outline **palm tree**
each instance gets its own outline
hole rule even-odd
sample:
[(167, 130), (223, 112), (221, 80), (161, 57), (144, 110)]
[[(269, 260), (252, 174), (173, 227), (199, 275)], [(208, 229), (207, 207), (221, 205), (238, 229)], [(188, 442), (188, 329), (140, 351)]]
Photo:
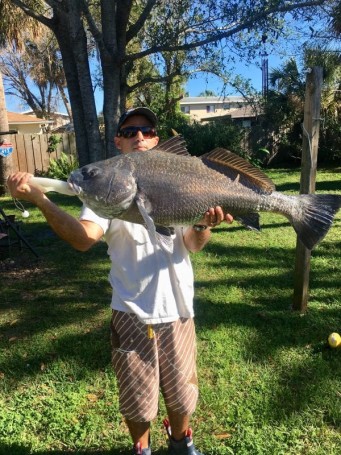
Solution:
[(334, 8), (332, 13), (331, 18), (330, 24), (336, 36), (339, 37), (341, 36), (341, 2), (339, 2)]
[[(13, 42), (19, 49), (23, 44), (28, 35), (37, 36), (41, 29), (41, 25), (23, 13), (21, 9), (14, 7), (12, 3), (7, 0), (2, 0), (0, 3), (0, 15), (1, 19), (0, 24), (0, 48), (5, 47), (6, 43)], [(5, 158), (0, 156), (0, 196), (5, 194), (7, 176), (12, 171), (12, 155)], [(0, 72), (0, 132), (6, 132), (9, 130), (5, 97), (2, 73)], [(5, 141), (10, 139), (8, 135), (1, 135), (0, 140)]]
[(320, 160), (327, 159), (340, 162), (341, 154), (340, 122), (341, 118), (341, 98), (340, 94), (341, 84), (341, 51), (336, 51), (327, 47), (320, 47), (306, 52), (305, 59), (305, 63), (306, 67), (319, 66), (323, 68), (323, 85), (321, 101), (321, 117), (323, 120), (320, 125), (319, 148), (319, 152)]
[(62, 99), (71, 120), (71, 112), (67, 96), (64, 89), (66, 85), (66, 81), (60, 56), (59, 55), (57, 41), (48, 29), (46, 35), (38, 38), (33, 42), (29, 39), (26, 40), (24, 49), (20, 52), (13, 46), (8, 46), (5, 52), (0, 57), (0, 65), (2, 68), (4, 80), (7, 84), (8, 93), (17, 97), (30, 107), (37, 117), (42, 118), (50, 118), (51, 114), (61, 99)]
[(201, 97), (205, 97), (216, 96), (216, 93), (214, 91), (206, 89), (206, 90), (202, 92), (197, 96)]
[[(300, 71), (295, 59), (291, 59), (281, 68), (274, 69), (269, 76), (270, 88), (264, 109), (266, 123), (277, 143), (276, 152), (284, 158), (292, 157), (296, 159), (300, 156), (302, 139), (302, 124), (304, 113), (305, 89), (306, 84), (304, 71)], [(341, 54), (328, 49), (315, 47), (310, 49), (305, 49), (302, 63), (305, 68), (318, 66), (323, 68), (323, 88), (321, 102), (322, 117), (319, 146), (319, 161), (335, 160), (339, 158), (340, 142), (339, 128), (341, 108), (339, 94), (341, 72), (340, 68)]]

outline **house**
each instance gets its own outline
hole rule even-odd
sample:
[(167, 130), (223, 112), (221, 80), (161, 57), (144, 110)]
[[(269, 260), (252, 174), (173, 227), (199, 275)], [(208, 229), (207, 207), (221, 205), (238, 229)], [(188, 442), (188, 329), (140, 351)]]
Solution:
[(49, 120), (53, 120), (53, 125), (51, 125), (51, 129), (54, 131), (56, 129), (64, 126), (70, 124), (70, 118), (68, 114), (67, 113), (57, 112), (51, 112)]
[[(49, 115), (49, 123), (48, 121), (49, 126), (49, 130), (50, 132), (54, 132), (60, 128), (63, 132), (63, 128), (65, 124), (66, 125), (70, 123), (70, 118), (68, 114), (63, 112), (51, 112)], [(21, 113), (27, 115), (34, 115), (32, 109), (28, 110)]]
[(48, 126), (53, 123), (53, 121), (39, 118), (33, 115), (28, 115), (19, 113), (11, 112), (7, 112), (8, 116), (9, 129), (15, 131), (20, 134), (41, 134), (45, 132)]
[(200, 122), (206, 122), (218, 119), (230, 118), (245, 127), (250, 127), (252, 121), (256, 118), (257, 114), (254, 108), (244, 97), (238, 96), (221, 97), (213, 96), (206, 97), (184, 97), (180, 102), (181, 113), (189, 115), (190, 119)]

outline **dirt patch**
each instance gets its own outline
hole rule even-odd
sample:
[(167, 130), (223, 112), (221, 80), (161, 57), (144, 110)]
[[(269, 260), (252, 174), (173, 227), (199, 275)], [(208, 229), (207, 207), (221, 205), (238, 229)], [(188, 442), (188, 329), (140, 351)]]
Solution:
[(28, 277), (32, 277), (45, 271), (46, 269), (46, 265), (43, 260), (26, 256), (19, 256), (0, 258), (0, 272), (3, 279), (22, 279)]

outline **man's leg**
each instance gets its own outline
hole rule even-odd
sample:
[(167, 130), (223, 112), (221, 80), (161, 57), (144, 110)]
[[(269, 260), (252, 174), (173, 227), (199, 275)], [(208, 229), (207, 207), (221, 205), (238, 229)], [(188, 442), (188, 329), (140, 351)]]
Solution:
[(158, 347), (159, 351), (160, 381), (161, 388), (170, 420), (176, 434), (187, 430), (188, 426), (189, 416), (195, 411), (198, 395), (198, 388), (196, 368), (196, 340), (194, 323), (192, 319), (186, 319), (182, 318), (162, 328), (159, 333), (159, 338)]
[(174, 439), (178, 441), (183, 439), (186, 435), (187, 431), (189, 427), (190, 416), (189, 415), (185, 415), (174, 412), (168, 409), (167, 411), (172, 433), (173, 440)]
[(118, 380), (119, 390), (120, 411), (125, 418), (128, 427), (135, 447), (135, 453), (142, 453), (146, 455), (150, 453), (149, 444), (149, 434), (150, 422), (157, 416), (159, 393), (159, 374), (157, 362), (156, 339), (148, 338), (147, 326), (141, 322), (132, 314), (113, 311), (111, 331), (112, 351), (112, 363)]
[(159, 347), (160, 379), (161, 386), (168, 414), (168, 418), (164, 422), (169, 439), (168, 455), (203, 455), (194, 447), (192, 436), (192, 431), (189, 427), (190, 416), (194, 412), (196, 405), (198, 396), (198, 392), (196, 368), (196, 341), (194, 324), (192, 319), (186, 319), (182, 318), (172, 323), (168, 330), (163, 329), (160, 333)]
[(135, 446), (139, 441), (141, 444), (141, 448), (144, 449), (149, 447), (150, 422), (134, 422), (130, 420), (126, 420), (127, 425), (134, 444)]
[[(177, 414), (173, 412), (169, 412), (169, 420), (167, 419), (164, 420), (164, 425), (168, 436), (169, 442), (168, 451), (168, 455), (204, 455), (196, 449), (194, 443), (193, 444), (192, 430), (189, 426), (189, 416), (185, 415)], [(173, 424), (175, 429), (173, 432)]]

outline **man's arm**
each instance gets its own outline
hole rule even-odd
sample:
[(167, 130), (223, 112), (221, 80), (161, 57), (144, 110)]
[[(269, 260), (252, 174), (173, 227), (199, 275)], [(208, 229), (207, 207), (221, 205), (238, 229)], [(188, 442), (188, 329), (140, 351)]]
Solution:
[(50, 226), (59, 237), (70, 244), (71, 246), (80, 251), (86, 251), (103, 236), (103, 229), (98, 225), (90, 221), (80, 221), (62, 210), (46, 197), (47, 196), (35, 187), (31, 186), (27, 183), (31, 177), (31, 174), (19, 172), (10, 176), (7, 182), (10, 192), (13, 197), (31, 202), (39, 208)]
[(184, 235), (184, 242), (187, 249), (192, 252), (197, 252), (204, 248), (204, 247), (208, 242), (211, 236), (211, 228), (216, 226), (225, 220), (228, 224), (233, 222), (233, 217), (229, 214), (224, 215), (222, 208), (218, 206), (214, 208), (211, 208), (205, 213), (204, 218), (195, 226), (206, 226), (206, 229), (201, 230), (197, 230), (193, 227), (187, 229)]

